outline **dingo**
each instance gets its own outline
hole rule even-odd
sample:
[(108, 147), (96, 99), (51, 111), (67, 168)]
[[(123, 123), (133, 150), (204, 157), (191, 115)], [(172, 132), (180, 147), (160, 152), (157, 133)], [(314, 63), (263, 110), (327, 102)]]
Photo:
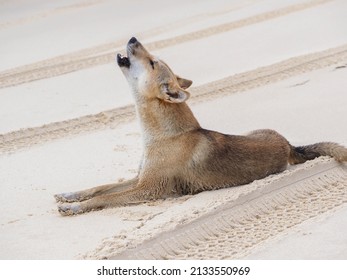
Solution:
[(317, 157), (327, 155), (333, 157), (340, 162), (347, 161), (347, 149), (335, 143), (326, 142), (300, 147), (293, 147), (283, 136), (272, 130), (256, 130), (245, 136), (227, 135), (201, 128), (198, 122), (185, 102), (190, 95), (187, 89), (193, 82), (175, 75), (167, 64), (150, 54), (136, 38), (131, 38), (127, 45), (127, 58), (117, 54), (117, 61), (129, 84), (135, 100), (136, 110), (141, 125), (143, 141), (143, 155), (137, 177), (125, 182), (101, 186), (77, 192), (54, 195), (58, 202), (66, 202), (59, 205), (59, 212), (63, 215), (72, 215), (103, 208), (130, 205), (167, 197), (198, 193), (202, 191), (219, 189), (248, 183), (285, 170), (288, 164), (298, 164)]

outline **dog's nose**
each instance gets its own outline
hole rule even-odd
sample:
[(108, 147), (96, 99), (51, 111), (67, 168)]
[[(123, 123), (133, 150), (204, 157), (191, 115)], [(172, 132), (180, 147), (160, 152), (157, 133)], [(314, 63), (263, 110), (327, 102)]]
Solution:
[(137, 39), (134, 37), (132, 37), (129, 41), (130, 44), (133, 44), (137, 42)]

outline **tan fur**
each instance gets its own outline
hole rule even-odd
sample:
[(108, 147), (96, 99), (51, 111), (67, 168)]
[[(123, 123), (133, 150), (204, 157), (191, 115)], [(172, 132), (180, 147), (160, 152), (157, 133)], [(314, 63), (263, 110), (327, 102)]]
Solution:
[(55, 195), (56, 201), (65, 203), (59, 204), (59, 210), (62, 215), (71, 215), (108, 207), (124, 206), (167, 197), (188, 194), (245, 184), (285, 170), (288, 163), (295, 164), (323, 155), (333, 156), (338, 161), (347, 161), (347, 149), (335, 143), (326, 142), (300, 147), (292, 147), (285, 138), (273, 130), (257, 130), (245, 136), (227, 135), (201, 128), (185, 101), (189, 98), (189, 94), (186, 90), (192, 82), (175, 75), (167, 64), (151, 55), (136, 39), (132, 37), (127, 46), (128, 57), (118, 56), (118, 63), (128, 81), (134, 96), (137, 114), (141, 125), (143, 140), (143, 156), (137, 177), (126, 182), (102, 186), (78, 192)]

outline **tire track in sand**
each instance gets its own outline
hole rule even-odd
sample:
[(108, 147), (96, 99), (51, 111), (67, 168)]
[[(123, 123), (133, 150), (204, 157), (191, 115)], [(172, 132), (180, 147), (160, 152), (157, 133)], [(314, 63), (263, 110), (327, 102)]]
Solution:
[[(109, 63), (115, 60), (115, 52), (122, 52), (124, 48), (124, 41), (113, 44), (108, 44), (85, 50), (76, 53), (51, 59), (37, 63), (13, 69), (0, 73), (0, 88), (4, 88), (38, 80), (49, 78), (88, 68)], [(317, 0), (290, 6), (280, 9), (260, 14), (240, 20), (227, 23), (180, 35), (170, 38), (145, 44), (149, 51), (156, 50), (175, 45), (199, 39), (208, 37), (261, 22), (273, 19), (320, 5), (333, 0)]]
[[(327, 67), (347, 60), (347, 44), (339, 47), (311, 54), (296, 57), (274, 64), (236, 75), (227, 77), (223, 79), (199, 86), (191, 89), (192, 94), (190, 104), (230, 94), (247, 90), (283, 80), (293, 76)], [(86, 132), (107, 128), (113, 128), (117, 125), (131, 121), (135, 119), (135, 110), (134, 105), (130, 105), (123, 107), (101, 112), (98, 114), (85, 116), (65, 121), (52, 123), (38, 127), (23, 129), (9, 133), (0, 135), (0, 153), (6, 153), (29, 147), (33, 145), (40, 144), (57, 139)]]
[(105, 2), (105, 0), (92, 0), (90, 1), (84, 1), (69, 5), (57, 7), (52, 9), (37, 13), (33, 15), (22, 17), (14, 20), (6, 21), (2, 23), (0, 23), (0, 30), (6, 28), (24, 24), (39, 20), (53, 16), (59, 15), (60, 14), (64, 14), (68, 12), (73, 11), (80, 9), (86, 8), (92, 6)]
[[(109, 52), (115, 49), (121, 49), (124, 47), (124, 43), (130, 38), (126, 37), (113, 42), (103, 44), (76, 51), (41, 61), (7, 70), (0, 72), (0, 76), (14, 74), (35, 69), (46, 66), (52, 66), (56, 64), (60, 64), (66, 62), (70, 62), (81, 58), (85, 58), (93, 55), (100, 54), (105, 52)], [(180, 28), (184, 27), (188, 24), (193, 23), (200, 20), (211, 16), (229, 13), (230, 12), (244, 7), (250, 5), (250, 2), (257, 0), (248, 0), (241, 3), (237, 5), (233, 4), (228, 8), (223, 7), (223, 10), (201, 14), (174, 22), (168, 24), (164, 24), (159, 27), (141, 32), (140, 34), (142, 38), (148, 38), (159, 35), (172, 30), (176, 28)]]
[(342, 165), (332, 160), (327, 162), (317, 159), (319, 164), (306, 167), (312, 163), (308, 162), (303, 167), (269, 184), (260, 184), (257, 189), (241, 197), (222, 206), (216, 210), (188, 224), (167, 232), (162, 233), (150, 240), (137, 245), (134, 249), (128, 249), (114, 256), (103, 256), (104, 258), (117, 259), (237, 259), (246, 256), (254, 248), (266, 240), (283, 232), (309, 219), (329, 211), (347, 202), (347, 164)]

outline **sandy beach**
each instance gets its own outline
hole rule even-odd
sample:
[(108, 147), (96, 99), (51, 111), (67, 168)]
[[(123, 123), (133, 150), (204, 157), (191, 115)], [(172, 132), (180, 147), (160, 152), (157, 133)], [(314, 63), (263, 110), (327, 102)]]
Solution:
[(259, 128), (276, 129), (294, 145), (305, 145), (322, 141), (332, 141), (347, 146), (347, 31), (347, 2), (342, 0), (313, 0), (181, 1), (146, 1), (146, 5), (138, 1), (80, 0), (46, 1), (2, 0), (0, 4), (0, 167), (1, 204), (4, 208), (0, 215), (0, 259), (296, 259), (347, 259), (346, 221), (347, 197), (347, 164), (339, 164), (327, 157), (321, 157), (247, 185), (164, 200), (128, 207), (113, 208), (65, 218), (59, 214), (53, 194), (78, 190), (133, 178), (136, 174), (141, 155), (141, 136), (129, 87), (115, 60), (116, 53), (124, 52), (128, 39), (135, 36), (153, 53), (168, 63), (174, 72), (193, 81), (188, 103), (202, 127), (228, 134), (243, 134)]

